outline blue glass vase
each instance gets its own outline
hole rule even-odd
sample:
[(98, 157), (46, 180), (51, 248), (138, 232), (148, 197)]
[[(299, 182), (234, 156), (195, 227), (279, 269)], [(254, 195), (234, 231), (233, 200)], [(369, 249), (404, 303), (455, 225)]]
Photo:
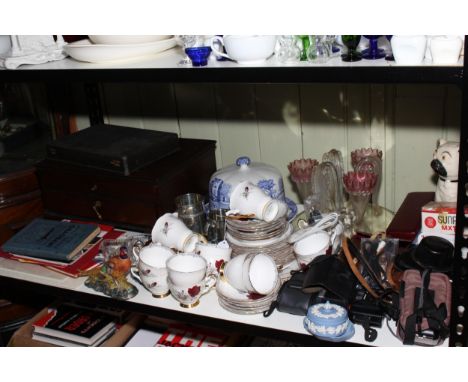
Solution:
[(382, 36), (378, 35), (364, 35), (368, 40), (369, 38), (369, 48), (366, 49), (362, 51), (362, 58), (370, 60), (380, 59), (385, 57), (385, 51), (382, 49), (378, 48), (378, 38)]

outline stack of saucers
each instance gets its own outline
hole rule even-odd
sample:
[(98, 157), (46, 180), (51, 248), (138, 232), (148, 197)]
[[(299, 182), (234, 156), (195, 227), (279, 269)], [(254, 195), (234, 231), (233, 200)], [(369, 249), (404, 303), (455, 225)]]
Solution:
[(269, 309), (272, 302), (276, 300), (278, 292), (282, 283), (279, 279), (273, 291), (266, 295), (262, 295), (254, 293), (241, 292), (232, 286), (225, 280), (223, 278), (219, 278), (215, 288), (218, 296), (218, 300), (221, 307), (233, 313), (240, 314), (259, 314)]
[(293, 248), (288, 240), (293, 230), (292, 225), (290, 225), (285, 218), (270, 222), (254, 219), (242, 220), (226, 219), (226, 238), (233, 250), (231, 255), (234, 257), (241, 254), (261, 253), (266, 254), (272, 257), (277, 265), (280, 277), (283, 282), (290, 278), (290, 270), (298, 270), (298, 265), (294, 255)]

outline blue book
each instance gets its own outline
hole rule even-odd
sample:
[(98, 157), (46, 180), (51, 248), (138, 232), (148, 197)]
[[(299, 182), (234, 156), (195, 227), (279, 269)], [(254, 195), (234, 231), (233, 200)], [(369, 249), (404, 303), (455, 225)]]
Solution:
[(96, 224), (92, 224), (63, 221), (49, 220), (41, 218), (37, 218), (30, 223), (1, 246), (4, 251), (20, 255), (26, 255), (32, 257), (59, 261), (67, 263), (72, 261), (75, 256), (100, 233), (100, 227)]

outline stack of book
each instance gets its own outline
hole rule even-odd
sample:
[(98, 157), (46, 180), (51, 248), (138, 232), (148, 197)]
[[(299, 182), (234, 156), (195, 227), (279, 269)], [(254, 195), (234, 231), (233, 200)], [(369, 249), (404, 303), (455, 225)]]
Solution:
[(96, 224), (89, 224), (66, 221), (59, 221), (40, 218), (36, 218), (24, 228), (7, 241), (2, 247), (5, 251), (21, 255), (37, 258), (68, 263), (72, 261), (80, 252), (85, 247), (99, 234), (101, 228)]
[(37, 264), (72, 277), (79, 277), (81, 273), (96, 267), (100, 263), (95, 259), (99, 252), (102, 239), (115, 239), (123, 235), (124, 231), (116, 230), (110, 226), (99, 224), (65, 221), (56, 221), (44, 219), (36, 219), (3, 245), (0, 251), (0, 257), (27, 263)]
[(32, 324), (33, 328), (32, 338), (40, 341), (62, 346), (86, 347), (87, 346), (98, 346), (111, 336), (113, 335), (117, 327), (115, 316), (102, 311), (92, 310), (72, 305), (62, 304), (47, 309), (47, 313), (43, 315)]
[(133, 336), (124, 347), (215, 347), (238, 346), (241, 344), (243, 339), (237, 335), (218, 332), (210, 329), (174, 323), (168, 325), (161, 322), (156, 322), (150, 318), (146, 322)]

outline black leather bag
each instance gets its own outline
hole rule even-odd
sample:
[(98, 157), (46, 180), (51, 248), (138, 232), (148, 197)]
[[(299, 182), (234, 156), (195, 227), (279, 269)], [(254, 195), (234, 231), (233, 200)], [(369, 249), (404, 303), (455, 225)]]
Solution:
[(346, 307), (354, 301), (356, 290), (357, 280), (352, 272), (344, 261), (337, 255), (321, 255), (314, 259), (309, 265), (305, 274), (303, 285), (303, 292), (314, 293), (318, 292), (322, 289), (326, 290), (329, 297), (329, 301)]
[[(312, 286), (311, 274), (316, 274), (317, 273), (313, 270), (317, 268), (318, 272), (323, 271), (323, 267), (316, 265), (321, 262), (318, 257), (304, 269), (293, 273), (290, 279), (284, 283), (278, 293), (278, 297), (271, 304), (269, 309), (262, 314), (266, 317), (270, 316), (276, 308), (278, 311), (305, 317), (308, 308), (312, 305), (322, 303), (327, 301), (347, 308), (350, 299), (350, 295), (354, 295), (354, 290), (355, 282), (351, 281), (355, 278), (352, 273), (346, 271), (346, 267), (342, 268), (341, 265), (346, 265), (341, 261), (336, 259), (334, 255), (324, 255), (323, 263), (328, 264), (326, 268), (336, 273), (328, 276), (329, 286), (326, 281), (324, 284), (316, 283)], [(350, 288), (346, 293), (339, 287), (335, 284), (347, 281), (342, 287), (343, 289)], [(340, 264), (335, 264), (337, 260)]]
[(313, 301), (314, 295), (302, 291), (303, 282), (305, 277), (305, 271), (298, 271), (293, 273), (291, 279), (284, 283), (278, 293), (276, 301), (273, 301), (268, 311), (264, 311), (264, 316), (267, 317), (271, 315), (275, 308), (279, 311), (301, 316), (305, 316), (308, 308)]

